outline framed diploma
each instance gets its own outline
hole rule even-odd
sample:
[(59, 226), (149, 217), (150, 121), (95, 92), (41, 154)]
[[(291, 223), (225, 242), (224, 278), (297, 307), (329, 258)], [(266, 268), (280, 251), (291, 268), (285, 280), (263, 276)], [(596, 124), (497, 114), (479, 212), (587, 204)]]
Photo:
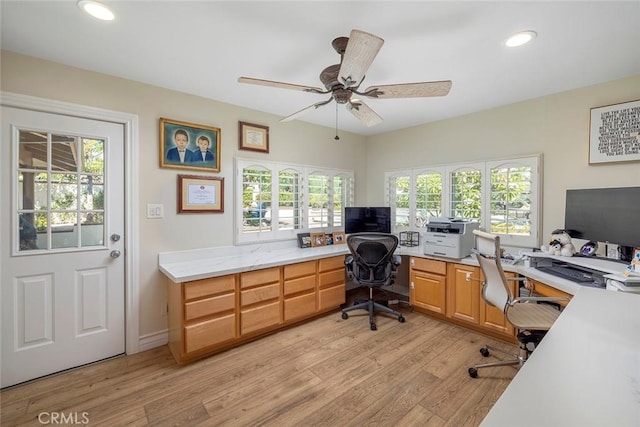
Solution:
[(269, 153), (269, 128), (266, 126), (239, 121), (239, 149), (242, 150), (258, 151), (260, 152)]
[(220, 213), (224, 212), (224, 178), (203, 176), (178, 175), (178, 213)]

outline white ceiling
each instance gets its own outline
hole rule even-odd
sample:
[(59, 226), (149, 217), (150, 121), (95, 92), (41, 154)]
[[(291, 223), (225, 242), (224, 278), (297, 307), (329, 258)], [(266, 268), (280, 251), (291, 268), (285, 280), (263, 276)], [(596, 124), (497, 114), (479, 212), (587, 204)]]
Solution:
[[(454, 82), (449, 96), (439, 98), (365, 100), (385, 120), (382, 124), (367, 129), (340, 105), (338, 112), (339, 128), (367, 136), (496, 107), (567, 90), (640, 74), (640, 1), (499, 2), (477, 1), (376, 1), (282, 1), (103, 1), (116, 13), (116, 20), (108, 23), (86, 16), (73, 1), (1, 1), (1, 48), (86, 69), (160, 86), (270, 113), (284, 117), (329, 96), (236, 83), (238, 77), (245, 76), (320, 87), (319, 71), (341, 59), (330, 44), (335, 37), (348, 36), (351, 29), (360, 29), (381, 36), (386, 42), (371, 66), (362, 86), (450, 79)], [(334, 128), (337, 111), (333, 103), (305, 115), (302, 120)], [(506, 48), (502, 43), (512, 32), (531, 29), (539, 33), (534, 42), (518, 49)]]

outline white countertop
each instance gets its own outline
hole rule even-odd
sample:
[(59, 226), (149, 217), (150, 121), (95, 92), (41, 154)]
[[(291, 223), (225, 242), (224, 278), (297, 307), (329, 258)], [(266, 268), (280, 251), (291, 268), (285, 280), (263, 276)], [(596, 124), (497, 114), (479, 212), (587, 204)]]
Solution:
[[(346, 244), (330, 245), (321, 247), (299, 248), (295, 241), (207, 248), (182, 251), (164, 252), (159, 253), (159, 269), (172, 281), (177, 283), (242, 272), (323, 258), (339, 255), (349, 254), (349, 250)], [(419, 256), (472, 265), (478, 265), (475, 258), (469, 257), (462, 259), (451, 259), (425, 256), (421, 246), (408, 247), (399, 245), (396, 251), (397, 255)], [(512, 266), (505, 266), (505, 270), (513, 271)]]
[[(159, 269), (172, 281), (176, 283), (213, 277), (323, 258), (348, 254), (349, 250), (346, 244), (300, 249), (295, 241), (280, 242), (207, 248), (183, 251), (163, 252), (159, 254)], [(517, 265), (503, 264), (504, 271), (514, 271), (524, 276), (541, 281), (569, 294), (575, 294), (582, 286), (574, 282), (554, 276), (526, 266), (520, 261)], [(565, 259), (577, 264), (621, 275), (626, 265), (603, 259), (593, 259), (572, 257)], [(478, 266), (476, 259), (471, 256), (461, 259), (451, 259), (424, 255), (422, 245), (413, 247), (399, 246), (395, 254), (401, 255), (416, 256)], [(554, 257), (536, 251), (535, 256)]]
[(553, 426), (571, 427), (599, 426), (640, 426), (640, 294), (609, 292), (586, 287), (581, 287), (541, 343), (510, 384), (483, 421), (482, 427), (506, 426), (530, 427)]

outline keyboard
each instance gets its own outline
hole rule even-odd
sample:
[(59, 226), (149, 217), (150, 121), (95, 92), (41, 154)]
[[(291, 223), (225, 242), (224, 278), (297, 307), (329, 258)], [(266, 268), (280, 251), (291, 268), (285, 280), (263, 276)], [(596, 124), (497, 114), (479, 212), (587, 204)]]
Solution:
[(579, 283), (591, 283), (595, 282), (594, 276), (590, 273), (579, 270), (561, 266), (551, 266), (549, 267), (537, 267), (538, 270), (552, 275)]

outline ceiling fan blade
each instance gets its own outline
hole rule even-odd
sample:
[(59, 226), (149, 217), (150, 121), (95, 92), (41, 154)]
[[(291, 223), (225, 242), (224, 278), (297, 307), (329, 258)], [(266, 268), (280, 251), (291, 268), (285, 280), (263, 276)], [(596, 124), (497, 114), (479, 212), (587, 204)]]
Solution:
[(424, 82), (414, 83), (383, 85), (373, 86), (368, 88), (363, 92), (358, 94), (365, 96), (383, 99), (388, 98), (402, 98), (444, 96), (448, 94), (452, 85), (450, 80), (445, 81)]
[(357, 87), (361, 82), (384, 42), (382, 38), (366, 32), (358, 30), (352, 30), (349, 39), (342, 61), (338, 76), (339, 81), (343, 84), (345, 88), (352, 87)]
[(368, 127), (376, 125), (383, 122), (381, 117), (367, 105), (361, 101), (356, 99), (354, 99), (349, 102), (346, 105), (347, 110), (349, 111), (357, 118)]
[(279, 88), (297, 90), (306, 92), (319, 93), (321, 94), (329, 92), (316, 87), (307, 86), (288, 83), (279, 82), (275, 81), (251, 78), (247, 77), (239, 77), (237, 82), (242, 83)]
[(285, 122), (293, 120), (307, 113), (308, 112), (316, 109), (331, 102), (334, 98), (329, 98), (328, 100), (316, 103), (309, 106), (290, 115), (280, 120), (280, 122)]

